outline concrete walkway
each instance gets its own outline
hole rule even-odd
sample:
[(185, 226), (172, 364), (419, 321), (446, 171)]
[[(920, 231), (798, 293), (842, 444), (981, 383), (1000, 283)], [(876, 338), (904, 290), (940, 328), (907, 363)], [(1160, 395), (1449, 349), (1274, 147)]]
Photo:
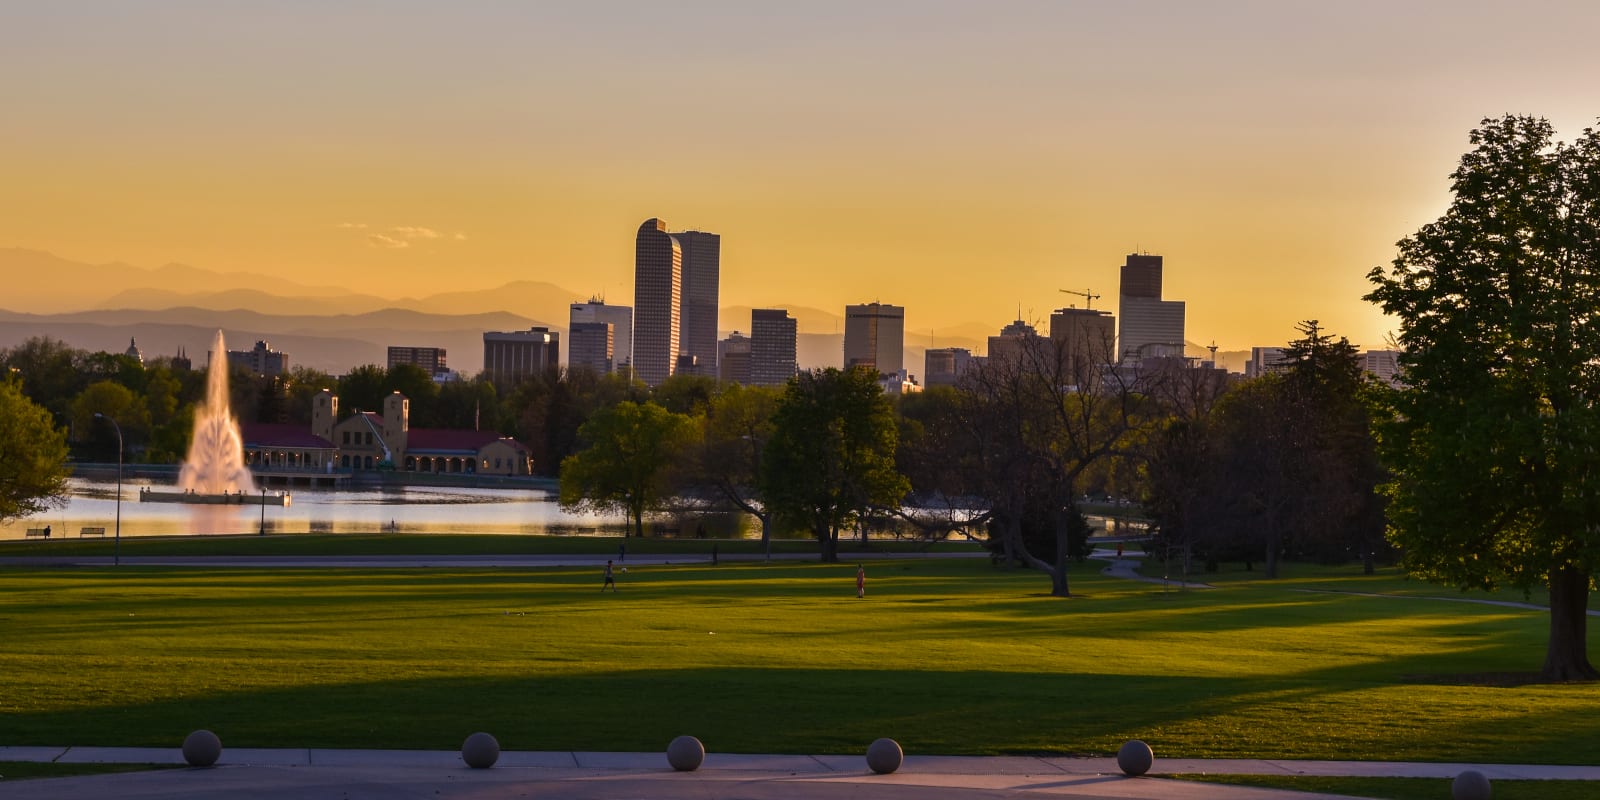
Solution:
[(1209, 589), (1216, 588), (1208, 584), (1149, 577), (1139, 574), (1136, 570), (1140, 562), (1138, 554), (1119, 556), (1107, 550), (1095, 550), (1089, 555), (1091, 559), (1108, 561), (1109, 565), (1100, 571), (1106, 576), (1155, 584), (1160, 584), (1181, 589)]
[[(1330, 800), (1339, 796), (1170, 780), (1159, 775), (1192, 773), (1452, 778), (1465, 769), (1477, 769), (1494, 780), (1600, 780), (1600, 767), (1268, 760), (1158, 759), (1151, 776), (1131, 779), (1120, 774), (1112, 758), (908, 756), (900, 770), (887, 776), (870, 773), (862, 756), (821, 756), (709, 754), (700, 770), (688, 774), (671, 771), (662, 753), (504, 752), (493, 770), (467, 769), (457, 751), (324, 750), (320, 749), (225, 749), (217, 767), (168, 769), (143, 772), (6, 782), (3, 794), (9, 800), (103, 796), (127, 798), (242, 798), (246, 800), (316, 797), (362, 800), (366, 798), (420, 798), (626, 800), (630, 798), (761, 800), (812, 798), (971, 800), (1051, 796), (1111, 800)], [(0, 761), (183, 765), (178, 748), (0, 747)]]

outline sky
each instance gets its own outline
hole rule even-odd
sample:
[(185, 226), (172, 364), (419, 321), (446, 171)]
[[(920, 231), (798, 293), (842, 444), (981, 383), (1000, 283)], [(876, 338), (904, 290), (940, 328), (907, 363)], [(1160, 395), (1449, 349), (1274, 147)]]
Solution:
[[(338, 2), (0, 2), (0, 246), (39, 249), (81, 262), (176, 263), (405, 296), (537, 279), (631, 304), (634, 232), (645, 218), (722, 234), (722, 306), (787, 304), (831, 309), (874, 300), (906, 306), (908, 336), (973, 321), (997, 328), (1019, 315), (1032, 322), (1081, 299), (1058, 290), (1091, 290), (1114, 310), (1118, 267), (1131, 251), (1165, 256), (1165, 298), (1187, 301), (1187, 338), (1232, 349), (1284, 343), (1307, 318), (1368, 348), (1396, 326), (1363, 300), (1368, 269), (1391, 262), (1396, 242), (1439, 216), (1449, 201), (1449, 177), (1479, 119), (1513, 112), (1548, 117), (1567, 140), (1600, 117), (1600, 4), (1589, 2), (948, 2)], [(71, 278), (18, 275), (17, 282)]]

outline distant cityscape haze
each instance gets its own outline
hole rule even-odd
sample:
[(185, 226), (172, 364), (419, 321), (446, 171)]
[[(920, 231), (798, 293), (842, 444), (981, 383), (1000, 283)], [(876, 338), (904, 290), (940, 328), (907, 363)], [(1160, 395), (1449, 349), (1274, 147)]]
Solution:
[[(560, 305), (599, 295), (631, 303), (635, 227), (652, 216), (722, 235), (722, 308), (812, 307), (842, 316), (844, 305), (880, 301), (905, 307), (906, 342), (937, 341), (942, 327), (992, 332), (1018, 316), (1039, 324), (1085, 288), (1114, 298), (1124, 255), (1142, 251), (1166, 257), (1164, 296), (1187, 302), (1187, 338), (1231, 350), (1284, 343), (1302, 318), (1373, 349), (1394, 326), (1363, 301), (1365, 271), (1394, 257), (1393, 243), (1439, 215), (1448, 199), (1448, 177), (1479, 118), (1510, 112), (1548, 115), (1565, 137), (1595, 121), (1600, 6), (1577, 0), (1516, 5), (1447, 3), (972, 3), (932, 1), (914, 4), (601, 3), (568, 7), (397, 3), (382, 10), (352, 3), (15, 4), (0, 12), (0, 175), (0, 246), (48, 251), (76, 263), (186, 264), (400, 299), (535, 280), (571, 290)], [(0, 309), (38, 313), (25, 299), (64, 285), (89, 309), (105, 295), (88, 275), (6, 269)]]

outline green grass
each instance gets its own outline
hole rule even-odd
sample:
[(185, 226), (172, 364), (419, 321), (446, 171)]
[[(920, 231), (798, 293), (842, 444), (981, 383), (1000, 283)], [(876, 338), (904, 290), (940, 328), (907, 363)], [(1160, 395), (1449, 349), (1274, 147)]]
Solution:
[[(124, 537), (119, 545), (122, 556), (338, 556), (361, 555), (613, 555), (623, 543), (631, 555), (710, 555), (714, 545), (722, 555), (754, 555), (764, 552), (760, 540), (647, 537), (635, 538), (588, 536), (436, 534), (283, 534), (266, 536), (236, 535)], [(84, 557), (112, 555), (118, 544), (111, 540), (60, 539), (47, 541), (25, 540), (0, 541), (0, 558), (30, 556)], [(841, 555), (858, 552), (981, 552), (980, 545), (962, 542), (925, 543), (912, 541), (872, 540), (863, 545), (853, 540), (840, 543)], [(818, 544), (812, 539), (773, 539), (773, 553), (818, 553)]]
[[(1421, 778), (1320, 777), (1298, 776), (1200, 775), (1175, 775), (1167, 777), (1226, 784), (1345, 795), (1380, 800), (1440, 800), (1451, 796), (1451, 779)], [(1591, 800), (1597, 795), (1596, 782), (1571, 780), (1498, 780), (1491, 784), (1493, 800)]]
[[(454, 748), (472, 730), (491, 730), (507, 749), (655, 750), (686, 731), (724, 752), (856, 753), (876, 736), (895, 736), (912, 754), (1111, 753), (1128, 737), (1148, 740), (1160, 756), (1597, 763), (1600, 685), (1462, 686), (1457, 674), (1531, 671), (1541, 662), (1547, 621), (1541, 612), (1467, 604), (1295, 592), (1290, 582), (1235, 581), (1215, 590), (1162, 594), (1159, 587), (1100, 576), (1095, 562), (1076, 570), (1073, 599), (1049, 598), (1039, 573), (997, 571), (982, 559), (870, 562), (867, 601), (854, 598), (854, 563), (639, 567), (619, 576), (623, 591), (602, 596), (594, 569), (259, 570), (182, 568), (0, 569), (0, 744), (173, 746), (196, 727), (216, 730), (228, 746)], [(1322, 573), (1356, 587), (1395, 581), (1392, 575), (1364, 579), (1354, 568)]]
[(14, 762), (0, 761), (0, 781), (21, 780), (35, 778), (52, 778), (142, 771), (170, 768), (166, 765), (122, 764), (95, 764), (36, 762)]

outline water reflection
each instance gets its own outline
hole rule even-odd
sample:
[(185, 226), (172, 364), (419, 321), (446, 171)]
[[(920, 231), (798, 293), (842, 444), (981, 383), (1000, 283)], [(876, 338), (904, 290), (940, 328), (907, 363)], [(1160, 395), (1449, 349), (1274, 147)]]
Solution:
[[(626, 523), (623, 517), (562, 512), (553, 493), (540, 489), (475, 489), (448, 487), (396, 487), (366, 490), (312, 490), (297, 486), (293, 491), (293, 504), (287, 508), (260, 505), (210, 506), (137, 502), (141, 487), (169, 488), (143, 479), (125, 482), (122, 509), (123, 536), (152, 536), (196, 533), (246, 534), (259, 532), (264, 522), (268, 533), (364, 533), (395, 531), (405, 533), (575, 534), (620, 533)], [(76, 538), (81, 527), (105, 527), (110, 534), (115, 515), (116, 484), (74, 478), (69, 480), (70, 495), (67, 507), (0, 527), (0, 539), (22, 539), (26, 529), (50, 525), (60, 538)], [(203, 508), (203, 516), (191, 515), (192, 508)]]

